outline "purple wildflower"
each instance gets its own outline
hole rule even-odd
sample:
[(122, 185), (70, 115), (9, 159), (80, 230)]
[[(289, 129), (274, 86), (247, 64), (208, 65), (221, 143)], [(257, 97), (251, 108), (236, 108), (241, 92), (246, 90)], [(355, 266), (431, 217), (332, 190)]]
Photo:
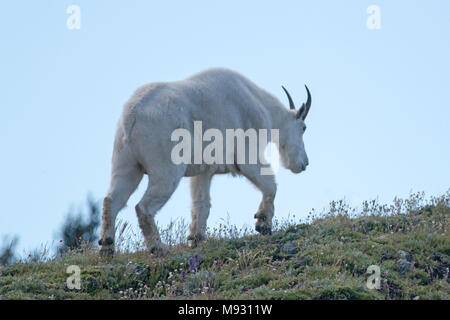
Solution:
[(199, 257), (197, 253), (192, 257), (191, 256), (188, 260), (189, 270), (191, 272), (196, 272), (199, 265)]

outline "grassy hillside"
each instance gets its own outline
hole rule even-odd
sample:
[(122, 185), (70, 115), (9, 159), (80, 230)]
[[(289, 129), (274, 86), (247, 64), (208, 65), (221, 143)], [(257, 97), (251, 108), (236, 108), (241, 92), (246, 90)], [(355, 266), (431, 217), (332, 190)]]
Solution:
[[(0, 269), (0, 299), (248, 299), (449, 299), (450, 236), (449, 231), (450, 209), (450, 192), (442, 196), (425, 201), (421, 193), (411, 195), (408, 200), (396, 199), (392, 205), (380, 205), (375, 201), (365, 202), (359, 210), (350, 208), (342, 201), (332, 202), (329, 209), (319, 214), (312, 213), (304, 223), (298, 224), (289, 221), (279, 224), (273, 235), (264, 237), (226, 226), (211, 230), (207, 241), (194, 249), (188, 248), (183, 241), (168, 241), (177, 242), (166, 257), (154, 257), (139, 249), (135, 251), (122, 245), (121, 250), (112, 260), (102, 260), (95, 249), (85, 249), (45, 261), (37, 259), (17, 263)], [(67, 289), (66, 280), (69, 275), (65, 271), (69, 265), (78, 265), (81, 271), (81, 289)], [(371, 264), (380, 267), (380, 289), (368, 289), (366, 284), (369, 276), (366, 272)], [(185, 232), (170, 230), (164, 234), (167, 241)]]

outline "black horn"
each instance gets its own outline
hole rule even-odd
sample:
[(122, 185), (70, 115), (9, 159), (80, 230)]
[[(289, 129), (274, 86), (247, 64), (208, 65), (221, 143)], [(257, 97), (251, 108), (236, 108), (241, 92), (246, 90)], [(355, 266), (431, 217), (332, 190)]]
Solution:
[(308, 114), (309, 110), (310, 110), (311, 104), (312, 101), (310, 92), (307, 86), (305, 84), (305, 86), (307, 93), (307, 99), (305, 107), (305, 111), (303, 115), (302, 116), (303, 120), (305, 119)]
[(308, 95), (306, 103), (303, 103), (301, 108), (300, 109), (297, 113), (297, 119), (301, 117), (303, 121), (304, 120), (305, 120), (308, 113), (310, 109), (311, 105), (311, 95), (309, 90), (307, 86), (305, 85), (306, 90)]
[(289, 93), (285, 88), (283, 85), (282, 88), (285, 92), (288, 98), (289, 102), (290, 109), (291, 109), (295, 110), (295, 106), (293, 101)]

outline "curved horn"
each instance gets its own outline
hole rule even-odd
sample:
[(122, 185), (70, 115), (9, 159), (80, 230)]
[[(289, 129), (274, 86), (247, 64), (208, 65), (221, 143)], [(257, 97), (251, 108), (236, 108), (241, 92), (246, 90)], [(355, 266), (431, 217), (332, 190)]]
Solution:
[(285, 88), (283, 85), (282, 88), (285, 92), (288, 98), (289, 102), (290, 109), (291, 109), (295, 110), (295, 106), (293, 101), (289, 93)]
[(312, 100), (310, 92), (307, 86), (305, 84), (305, 86), (307, 93), (307, 101), (306, 101), (304, 114), (302, 116), (303, 120), (305, 119), (308, 114), (308, 113), (310, 109)]
[(306, 103), (303, 103), (301, 108), (300, 109), (297, 113), (297, 119), (301, 117), (302, 117), (302, 120), (305, 120), (308, 113), (310, 109), (311, 105), (311, 95), (309, 90), (307, 86), (305, 85), (306, 90), (308, 95)]

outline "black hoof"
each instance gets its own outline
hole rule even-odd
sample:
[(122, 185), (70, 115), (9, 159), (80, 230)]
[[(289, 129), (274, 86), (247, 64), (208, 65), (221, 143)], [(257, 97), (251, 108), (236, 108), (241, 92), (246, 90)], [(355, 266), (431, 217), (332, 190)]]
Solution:
[(114, 242), (112, 238), (108, 237), (104, 240), (102, 239), (101, 238), (98, 242), (100, 246), (107, 245), (112, 245)]
[(255, 228), (256, 231), (263, 235), (271, 235), (272, 233), (272, 232), (271, 228), (264, 226), (256, 225)]
[(100, 251), (100, 256), (103, 257), (108, 258), (112, 258), (114, 255), (114, 249), (112, 248), (101, 248)]
[(199, 234), (197, 235), (189, 235), (187, 239), (189, 241), (193, 241), (197, 243), (205, 240), (205, 237), (203, 235)]
[(195, 249), (198, 245), (198, 242), (194, 240), (188, 240), (188, 246), (193, 249), (194, 247)]
[(191, 236), (191, 235), (187, 237), (188, 242), (188, 246), (191, 248), (196, 248), (200, 242), (204, 241), (206, 239), (201, 235)]
[(155, 246), (151, 248), (150, 248), (149, 252), (153, 255), (157, 257), (162, 257), (166, 256), (169, 252), (167, 248), (163, 246)]

